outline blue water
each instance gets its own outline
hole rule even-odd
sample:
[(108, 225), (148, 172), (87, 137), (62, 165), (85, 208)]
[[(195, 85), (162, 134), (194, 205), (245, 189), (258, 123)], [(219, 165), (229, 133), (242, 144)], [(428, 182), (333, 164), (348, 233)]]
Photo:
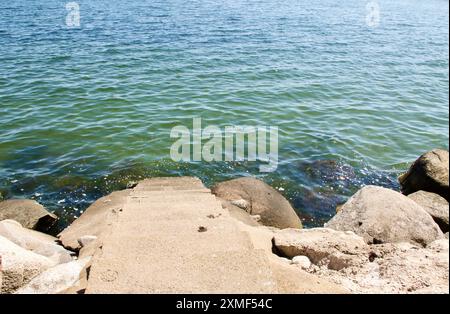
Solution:
[[(257, 175), (282, 192), (289, 199), (308, 226), (320, 225), (334, 214), (334, 207), (366, 183), (398, 188), (396, 176), (423, 152), (437, 147), (448, 148), (449, 123), (449, 9), (447, 0), (379, 0), (379, 25), (372, 27), (366, 23), (368, 1), (360, 0), (252, 0), (203, 1), (161, 0), (109, 1), (79, 0), (81, 21), (79, 29), (66, 27), (66, 1), (48, 0), (0, 1), (0, 192), (5, 197), (33, 197), (60, 215), (62, 227), (76, 217), (95, 199), (114, 190), (124, 188), (129, 181), (149, 176), (170, 175), (196, 175), (209, 184), (244, 175)], [(213, 163), (177, 163), (170, 160), (170, 129), (177, 125), (191, 126), (193, 117), (202, 117), (205, 125), (263, 125), (279, 127), (280, 164), (276, 172), (262, 175), (253, 162)]]

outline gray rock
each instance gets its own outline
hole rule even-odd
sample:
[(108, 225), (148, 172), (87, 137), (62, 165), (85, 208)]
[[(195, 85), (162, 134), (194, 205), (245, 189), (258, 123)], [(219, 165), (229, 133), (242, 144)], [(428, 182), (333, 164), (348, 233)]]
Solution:
[(25, 200), (13, 199), (0, 202), (0, 220), (12, 219), (20, 223), (23, 227), (40, 231), (46, 231), (56, 222), (57, 218), (55, 215), (49, 212), (40, 204), (33, 200)]
[(434, 221), (430, 215), (419, 205), (412, 200), (402, 194), (385, 188), (373, 186), (366, 186), (359, 191), (345, 203), (341, 211), (324, 226), (329, 228), (342, 231), (352, 231), (364, 238), (367, 243), (372, 244), (403, 242), (419, 243), (423, 246), (435, 240), (443, 238), (444, 236), (438, 225)]
[(33, 279), (25, 286), (16, 291), (16, 294), (55, 294), (60, 293), (74, 286), (80, 279), (80, 274), (85, 266), (90, 261), (89, 257), (84, 259), (77, 260), (67, 263), (58, 265), (45, 271)]
[(406, 173), (399, 177), (399, 181), (402, 187), (402, 192), (407, 195), (408, 195), (421, 190), (438, 194), (443, 197), (448, 201), (450, 192), (449, 187), (449, 152), (441, 149), (436, 149), (423, 155), (417, 159)]
[(231, 202), (239, 202), (243, 205), (242, 199), (247, 202), (246, 211), (251, 215), (261, 215), (261, 224), (283, 229), (286, 228), (302, 228), (302, 224), (298, 216), (295, 211), (286, 199), (277, 191), (262, 181), (254, 178), (247, 177), (224, 182), (218, 184), (212, 188), (212, 192), (221, 199)]
[(433, 218), (434, 220), (439, 226), (444, 233), (449, 232), (449, 204), (447, 200), (437, 194), (424, 191), (419, 191), (407, 196), (425, 209)]
[(66, 263), (72, 261), (72, 253), (56, 243), (57, 239), (49, 235), (32, 230), (24, 228), (17, 222), (12, 220), (4, 220), (0, 222), (0, 236), (4, 237), (22, 248), (43, 256), (47, 257), (54, 262), (58, 264), (61, 263)]
[(290, 258), (294, 258), (297, 256), (307, 256), (313, 264), (320, 266), (324, 266), (330, 269), (339, 270), (360, 262), (359, 258), (368, 259), (368, 246), (362, 237), (356, 235), (352, 232), (345, 232), (322, 228), (300, 230), (296, 229), (287, 229), (276, 232), (273, 241), (275, 247), (281, 254)]
[(1, 293), (12, 293), (22, 286), (28, 283), (32, 279), (44, 271), (55, 265), (55, 263), (49, 259), (43, 256), (24, 249), (5, 238), (0, 235), (0, 254), (2, 261), (2, 280)]

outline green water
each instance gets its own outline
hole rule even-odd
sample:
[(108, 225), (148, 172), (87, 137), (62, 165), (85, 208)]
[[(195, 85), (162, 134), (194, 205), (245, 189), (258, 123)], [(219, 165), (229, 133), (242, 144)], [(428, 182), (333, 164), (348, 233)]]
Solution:
[[(80, 28), (70, 30), (65, 24), (65, 1), (49, 0), (17, 0), (0, 2), (0, 190), (5, 197), (33, 197), (61, 216), (60, 228), (77, 216), (95, 199), (141, 177), (188, 175), (199, 176), (208, 184), (245, 175), (257, 175), (287, 196), (308, 226), (320, 225), (333, 215), (335, 206), (364, 184), (376, 184), (398, 189), (396, 175), (421, 153), (437, 147), (448, 148), (449, 18), (448, 0), (376, 0), (380, 8), (380, 24), (371, 28), (366, 22), (366, 1), (308, 0), (231, 0), (227, 1), (197, 0), (192, 1), (170, 0), (103, 1), (79, 0), (81, 20)], [(202, 117), (204, 125), (263, 125), (279, 127), (279, 166), (276, 172), (264, 175), (259, 173), (257, 164), (251, 162), (177, 163), (170, 160), (170, 129), (177, 125), (192, 126), (192, 117)]]

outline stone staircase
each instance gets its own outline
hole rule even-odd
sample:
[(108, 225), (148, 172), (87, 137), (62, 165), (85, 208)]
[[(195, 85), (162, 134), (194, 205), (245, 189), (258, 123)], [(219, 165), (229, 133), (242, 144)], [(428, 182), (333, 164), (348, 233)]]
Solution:
[(266, 252), (255, 248), (248, 234), (236, 220), (234, 220), (198, 178), (165, 178), (149, 179), (142, 182), (130, 193), (124, 206), (102, 241), (102, 247), (93, 257), (86, 293), (278, 293), (276, 278), (274, 278)]

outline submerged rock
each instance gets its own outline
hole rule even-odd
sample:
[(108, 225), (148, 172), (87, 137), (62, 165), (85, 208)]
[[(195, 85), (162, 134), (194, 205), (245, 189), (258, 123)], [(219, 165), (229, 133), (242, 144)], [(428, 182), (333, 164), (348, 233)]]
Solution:
[(7, 294), (15, 292), (17, 289), (26, 284), (32, 279), (44, 271), (55, 265), (55, 263), (49, 259), (43, 256), (24, 249), (16, 244), (1, 236), (0, 237), (0, 241), (1, 271), (2, 280), (1, 293), (5, 293)]
[(11, 219), (16, 221), (20, 223), (23, 227), (40, 231), (45, 231), (49, 229), (53, 225), (54, 225), (57, 219), (56, 215), (49, 212), (41, 205), (35, 201), (31, 200), (13, 199), (0, 202), (0, 220)]
[(302, 228), (302, 224), (297, 214), (288, 201), (277, 191), (262, 181), (254, 178), (241, 178), (224, 182), (215, 185), (212, 189), (212, 193), (222, 199), (238, 205), (241, 209), (243, 206), (250, 215), (260, 215), (262, 225), (275, 227), (283, 229), (286, 228)]
[(72, 261), (71, 252), (65, 249), (56, 243), (57, 239), (49, 235), (32, 230), (24, 228), (17, 222), (12, 220), (4, 220), (0, 222), (0, 236), (2, 236), (19, 246), (34, 253), (47, 257), (55, 263), (59, 264), (62, 263), (66, 263)]
[(399, 177), (399, 181), (401, 185), (403, 194), (408, 195), (421, 190), (438, 194), (443, 197), (448, 201), (449, 199), (449, 152), (441, 149), (437, 149), (426, 153), (417, 159), (406, 173)]
[(352, 231), (364, 238), (367, 243), (372, 244), (403, 242), (410, 242), (420, 244), (424, 246), (437, 239), (443, 238), (443, 234), (439, 227), (428, 213), (419, 205), (407, 197), (397, 192), (384, 188), (373, 186), (366, 186), (359, 191), (345, 203), (341, 210), (325, 226), (332, 229), (343, 231)]
[(433, 218), (436, 223), (437, 223), (443, 232), (449, 232), (449, 202), (445, 199), (437, 194), (423, 191), (419, 191), (407, 196), (425, 209)]

